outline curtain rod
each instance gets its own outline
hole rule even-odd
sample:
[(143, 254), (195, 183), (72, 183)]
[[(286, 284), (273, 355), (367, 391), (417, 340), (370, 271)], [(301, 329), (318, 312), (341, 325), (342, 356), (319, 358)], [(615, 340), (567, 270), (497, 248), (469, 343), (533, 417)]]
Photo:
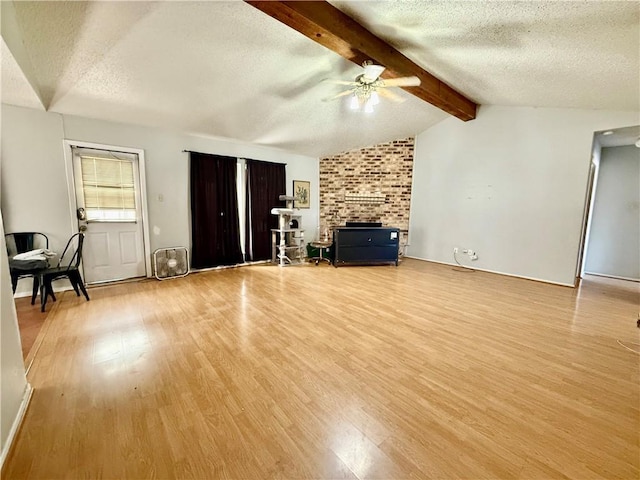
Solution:
[[(188, 150), (184, 149), (183, 151), (182, 149), (182, 153), (194, 153), (206, 155), (217, 155), (219, 154), (214, 154), (202, 152)], [(265, 160), (261, 160), (249, 159), (250, 160), (264, 162), (269, 163), (273, 163), (282, 164), (286, 166), (287, 165), (286, 163), (274, 162), (270, 162)], [(235, 158), (247, 159), (248, 158), (236, 156)], [(221, 156), (227, 156), (225, 155), (218, 155)]]

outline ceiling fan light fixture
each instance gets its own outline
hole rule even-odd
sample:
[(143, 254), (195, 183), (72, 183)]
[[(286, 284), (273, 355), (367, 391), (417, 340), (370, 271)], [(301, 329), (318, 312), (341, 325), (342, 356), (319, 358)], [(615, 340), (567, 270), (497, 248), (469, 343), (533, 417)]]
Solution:
[(395, 77), (385, 80), (381, 76), (385, 69), (383, 66), (374, 64), (370, 59), (362, 63), (363, 70), (362, 73), (356, 76), (354, 81), (336, 80), (329, 80), (333, 83), (341, 85), (348, 85), (350, 88), (324, 100), (326, 101), (349, 96), (349, 108), (353, 110), (358, 110), (362, 107), (366, 113), (373, 113), (373, 107), (381, 102), (380, 96), (399, 103), (405, 100), (385, 87), (414, 87), (421, 84), (421, 79), (417, 76)]
[(639, 137), (635, 143), (635, 146), (638, 148), (640, 148), (640, 139)]

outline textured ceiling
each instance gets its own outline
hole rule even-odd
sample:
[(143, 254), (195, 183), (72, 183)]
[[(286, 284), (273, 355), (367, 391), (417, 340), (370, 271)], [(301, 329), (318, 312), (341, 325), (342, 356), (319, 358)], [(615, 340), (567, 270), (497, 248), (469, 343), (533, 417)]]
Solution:
[(623, 110), (637, 110), (640, 106), (640, 2), (634, 1), (439, 1), (361, 2), (331, 1), (334, 5), (401, 51), (414, 61), (481, 104), (583, 108)]
[(42, 109), (42, 104), (37, 95), (25, 77), (23, 72), (18, 65), (11, 52), (4, 41), (2, 40), (0, 53), (2, 57), (0, 65), (2, 77), (2, 101), (6, 103), (11, 103), (29, 108)]
[[(2, 49), (2, 102), (32, 107), (37, 98), (51, 111), (246, 141), (315, 156), (321, 156), (420, 133), (449, 115), (400, 90), (406, 101), (400, 104), (383, 101), (372, 115), (349, 110), (345, 101), (323, 102), (323, 98), (339, 92), (341, 87), (320, 81), (325, 78), (353, 79), (359, 72), (358, 67), (241, 1), (223, 2), (12, 2), (24, 55)], [(331, 2), (416, 62), (474, 100), (486, 104), (637, 110), (639, 106), (639, 4), (635, 2), (348, 2)]]

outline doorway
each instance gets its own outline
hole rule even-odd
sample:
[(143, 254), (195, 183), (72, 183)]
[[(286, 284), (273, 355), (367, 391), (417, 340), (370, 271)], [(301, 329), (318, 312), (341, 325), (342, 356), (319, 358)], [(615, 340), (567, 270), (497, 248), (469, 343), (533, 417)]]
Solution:
[(640, 226), (637, 221), (640, 209), (640, 125), (610, 130), (595, 132), (594, 137), (582, 240), (577, 272), (577, 281), (587, 275), (593, 275), (616, 278), (623, 280), (640, 281)]
[(88, 285), (151, 276), (144, 168), (144, 154), (143, 150), (67, 141), (68, 167), (70, 178), (69, 196), (74, 230), (84, 232), (83, 265), (84, 280)]

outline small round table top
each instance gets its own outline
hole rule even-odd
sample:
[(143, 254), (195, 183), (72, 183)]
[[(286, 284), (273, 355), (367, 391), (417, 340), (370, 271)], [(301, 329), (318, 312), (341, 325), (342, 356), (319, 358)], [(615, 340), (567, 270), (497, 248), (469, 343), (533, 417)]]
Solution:
[(317, 248), (324, 248), (329, 247), (331, 246), (333, 242), (331, 241), (325, 241), (319, 240), (317, 241), (311, 241), (310, 244), (312, 247)]

